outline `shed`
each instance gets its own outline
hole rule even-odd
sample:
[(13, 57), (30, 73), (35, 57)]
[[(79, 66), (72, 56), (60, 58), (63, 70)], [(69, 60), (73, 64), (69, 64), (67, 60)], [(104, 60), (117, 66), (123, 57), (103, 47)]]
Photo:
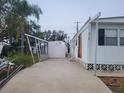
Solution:
[(51, 41), (49, 42), (48, 43), (48, 52), (49, 50), (48, 54), (49, 58), (65, 58), (67, 49), (65, 43), (66, 42), (60, 41)]

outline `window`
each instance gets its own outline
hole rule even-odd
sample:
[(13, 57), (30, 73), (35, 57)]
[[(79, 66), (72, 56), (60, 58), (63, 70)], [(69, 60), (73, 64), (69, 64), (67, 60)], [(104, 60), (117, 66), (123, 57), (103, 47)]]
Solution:
[(105, 45), (111, 45), (109, 46), (113, 45), (117, 45), (117, 29), (105, 29)]
[(98, 34), (98, 45), (101, 45), (99, 46), (104, 45), (104, 41), (105, 31), (104, 29), (99, 29)]
[(117, 29), (99, 29), (98, 36), (98, 45), (106, 45), (110, 46), (117, 45)]
[(124, 46), (124, 29), (120, 29), (119, 35), (120, 37), (120, 45), (123, 46)]

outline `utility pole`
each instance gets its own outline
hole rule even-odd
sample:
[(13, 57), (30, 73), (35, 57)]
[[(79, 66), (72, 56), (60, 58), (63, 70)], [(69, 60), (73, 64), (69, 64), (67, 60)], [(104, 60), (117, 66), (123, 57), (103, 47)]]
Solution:
[(76, 27), (77, 33), (79, 30), (79, 24), (80, 22), (78, 20), (77, 22), (73, 22), (76, 23), (77, 26)]

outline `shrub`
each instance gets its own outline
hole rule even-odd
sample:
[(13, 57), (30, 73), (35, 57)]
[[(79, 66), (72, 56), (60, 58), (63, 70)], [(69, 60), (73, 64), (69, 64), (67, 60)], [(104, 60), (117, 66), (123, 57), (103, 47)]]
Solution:
[[(21, 64), (25, 66), (26, 67), (33, 65), (33, 62), (31, 54), (25, 54), (17, 53), (13, 53), (15, 54), (11, 54), (8, 58), (10, 59), (8, 60), (13, 60), (13, 64), (14, 63), (17, 65), (21, 65)], [(34, 58), (36, 62), (38, 62), (38, 58), (35, 54), (34, 57)]]
[(31, 55), (27, 54), (23, 54), (19, 53), (20, 54), (14, 55), (14, 59), (13, 63), (17, 64), (18, 65), (22, 64), (27, 67), (27, 66), (31, 66), (33, 63)]

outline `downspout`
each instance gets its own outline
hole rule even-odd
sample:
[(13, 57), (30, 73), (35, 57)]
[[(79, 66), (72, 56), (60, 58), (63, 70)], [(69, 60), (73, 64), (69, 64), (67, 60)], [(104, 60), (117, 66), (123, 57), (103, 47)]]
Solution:
[(92, 32), (91, 28), (91, 24), (90, 22), (88, 27), (89, 27), (88, 31), (89, 29), (88, 34), (88, 60), (87, 60), (89, 64), (90, 62), (90, 58), (91, 48), (91, 44), (92, 40), (91, 42), (92, 36), (91, 30)]
[(99, 22), (99, 18), (101, 15), (101, 13), (99, 13), (99, 15), (97, 17), (95, 23), (96, 21), (96, 37), (95, 42), (96, 40), (95, 45), (95, 55), (94, 68), (94, 74), (96, 77), (96, 71), (97, 59), (97, 51), (98, 39), (98, 31), (99, 27), (98, 26)]

